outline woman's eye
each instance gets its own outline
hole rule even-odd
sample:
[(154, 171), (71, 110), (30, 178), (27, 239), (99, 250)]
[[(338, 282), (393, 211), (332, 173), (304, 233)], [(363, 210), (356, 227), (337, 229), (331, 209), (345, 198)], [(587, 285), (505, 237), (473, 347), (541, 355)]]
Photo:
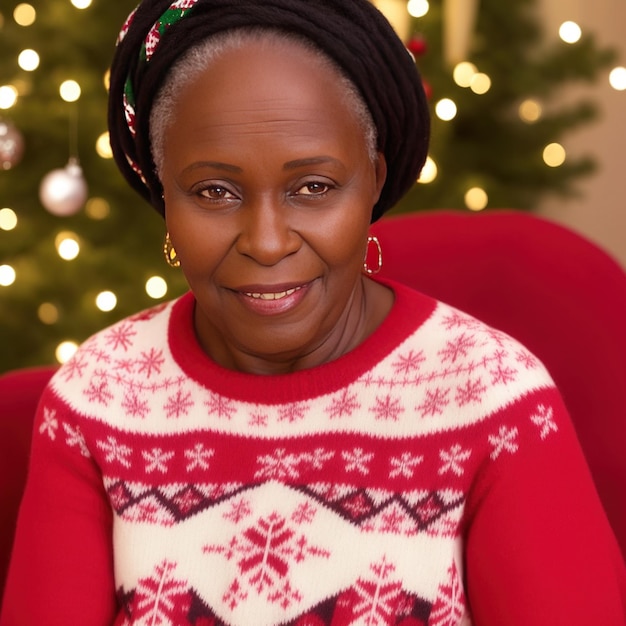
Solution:
[(329, 185), (321, 182), (310, 182), (305, 184), (297, 190), (296, 195), (321, 195), (329, 191), (330, 187)]
[(227, 188), (219, 185), (214, 185), (212, 186), (206, 187), (200, 190), (199, 193), (200, 196), (213, 200), (221, 200), (230, 199), (235, 197)]

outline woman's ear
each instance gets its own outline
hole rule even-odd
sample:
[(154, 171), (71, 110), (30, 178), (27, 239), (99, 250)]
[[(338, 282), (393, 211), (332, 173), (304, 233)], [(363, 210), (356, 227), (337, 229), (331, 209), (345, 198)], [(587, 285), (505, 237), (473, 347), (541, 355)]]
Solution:
[(382, 152), (377, 152), (376, 162), (375, 163), (376, 189), (376, 194), (374, 200), (374, 204), (378, 201), (387, 177), (387, 168), (385, 156)]

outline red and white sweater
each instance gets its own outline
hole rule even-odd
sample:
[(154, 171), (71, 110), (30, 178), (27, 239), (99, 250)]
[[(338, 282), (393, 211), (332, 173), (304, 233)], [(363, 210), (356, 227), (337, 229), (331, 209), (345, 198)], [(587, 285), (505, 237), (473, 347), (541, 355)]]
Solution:
[(489, 625), (624, 624), (623, 596), (624, 565), (605, 519), (562, 402), (543, 366), (522, 345), (468, 316), (395, 284), (396, 303), (379, 330), (351, 353), (315, 369), (274, 377), (248, 375), (219, 368), (202, 352), (193, 333), (191, 295), (120, 322), (89, 339), (54, 378), (43, 397), (35, 427), (31, 469), (5, 601), (2, 626), (57, 625), (239, 625)]

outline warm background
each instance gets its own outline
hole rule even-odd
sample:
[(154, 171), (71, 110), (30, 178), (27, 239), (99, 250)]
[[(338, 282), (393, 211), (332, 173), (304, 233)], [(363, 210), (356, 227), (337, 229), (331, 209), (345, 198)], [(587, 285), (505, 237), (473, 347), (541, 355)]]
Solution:
[[(593, 152), (599, 166), (598, 171), (581, 185), (584, 196), (564, 202), (557, 199), (548, 199), (542, 202), (539, 212), (584, 233), (607, 249), (626, 267), (626, 92), (612, 89), (604, 77), (591, 90), (602, 106), (602, 116), (598, 121), (568, 137), (566, 147), (573, 152), (584, 150)], [(547, 28), (556, 28), (565, 19), (575, 19), (584, 28), (595, 32), (601, 40), (619, 51), (619, 65), (626, 65), (626, 2), (622, 0), (541, 0), (541, 8)], [(570, 94), (565, 92), (562, 98), (567, 98)]]
[[(179, 294), (186, 288), (179, 271), (168, 268), (162, 258), (163, 222), (123, 181), (107, 151), (105, 75), (119, 27), (137, 0), (2, 0), (0, 7), (0, 371), (63, 360), (90, 334), (132, 313)], [(439, 169), (436, 178), (415, 185), (397, 210), (519, 208), (550, 217), (596, 241), (626, 268), (626, 120), (626, 89), (616, 90), (609, 85), (609, 71), (626, 65), (626, 0), (429, 0), (429, 10), (420, 17), (409, 18), (407, 6), (424, 4), (425, 0), (371, 0), (384, 9), (394, 8), (404, 23), (403, 39), (414, 53), (435, 113), (441, 100), (452, 98), (459, 112), (447, 121), (434, 114), (431, 154)], [(461, 60), (470, 60), (491, 79), (491, 88), (479, 94), (453, 80), (453, 63), (447, 61), (451, 41)], [(566, 159), (559, 167), (548, 167), (542, 158), (543, 148), (554, 141), (565, 147)], [(575, 44), (564, 43), (558, 36), (559, 26), (570, 19), (579, 23), (583, 37)], [(529, 99), (542, 105), (542, 116), (531, 122), (519, 115), (519, 105)], [(82, 90), (78, 101), (66, 100), (59, 88), (67, 79), (77, 80)], [(36, 19), (26, 26), (15, 19), (15, 9), (25, 3), (36, 13)], [(79, 155), (83, 173), (73, 179), (63, 168), (71, 155)], [(17, 58), (23, 49), (33, 49), (38, 55), (36, 66), (26, 68)], [(23, 153), (3, 154), (9, 136), (23, 141)], [(467, 15), (473, 5), (479, 11), (475, 23)], [(478, 190), (478, 198), (467, 199), (467, 189)], [(55, 199), (58, 184), (67, 197)], [(14, 89), (15, 103), (5, 101)]]

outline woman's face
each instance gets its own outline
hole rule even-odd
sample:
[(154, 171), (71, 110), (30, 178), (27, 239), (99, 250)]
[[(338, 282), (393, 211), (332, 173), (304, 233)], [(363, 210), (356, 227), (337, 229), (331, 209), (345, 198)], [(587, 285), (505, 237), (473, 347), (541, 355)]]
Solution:
[(361, 272), (372, 208), (379, 196), (386, 172), (382, 155), (376, 164), (369, 159), (364, 134), (335, 73), (321, 64), (312, 53), (293, 43), (249, 44), (224, 54), (179, 93), (173, 121), (164, 136), (165, 155), (161, 174), (165, 195), (166, 223), (186, 277), (197, 301), (195, 323), (201, 345), (220, 364), (235, 369), (262, 373), (281, 372), (321, 363), (336, 355), (348, 335), (357, 333), (365, 310), (364, 283)]

